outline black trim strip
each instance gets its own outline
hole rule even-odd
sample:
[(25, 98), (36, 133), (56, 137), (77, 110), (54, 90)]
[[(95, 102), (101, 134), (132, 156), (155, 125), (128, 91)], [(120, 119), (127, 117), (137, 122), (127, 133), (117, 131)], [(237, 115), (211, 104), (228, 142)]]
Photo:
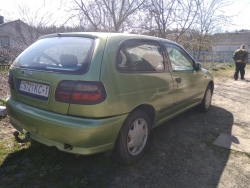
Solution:
[(170, 105), (165, 107), (161, 109), (160, 109), (159, 113), (163, 113), (162, 112), (167, 110), (173, 107), (174, 107), (174, 105)]
[(192, 99), (197, 97), (198, 96), (203, 94), (203, 92), (202, 92), (200, 93), (199, 93), (195, 95), (180, 101), (176, 103), (173, 104), (176, 105), (177, 105)]
[(200, 93), (199, 93), (195, 95), (180, 101), (176, 103), (173, 104), (175, 105), (170, 105), (165, 107), (161, 109), (160, 109), (159, 113), (161, 113), (177, 105), (185, 102), (192, 99), (197, 97), (203, 94), (203, 92), (202, 92)]

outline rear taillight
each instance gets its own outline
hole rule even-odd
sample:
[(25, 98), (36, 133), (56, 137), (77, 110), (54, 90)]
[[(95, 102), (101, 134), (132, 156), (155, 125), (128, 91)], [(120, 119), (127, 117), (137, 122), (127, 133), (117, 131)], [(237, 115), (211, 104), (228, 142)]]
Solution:
[(13, 77), (11, 73), (12, 72), (9, 72), (8, 77), (8, 82), (10, 89), (13, 89), (14, 91), (14, 84)]
[(106, 92), (104, 87), (102, 83), (100, 82), (94, 82), (74, 81), (61, 81), (58, 85), (56, 90), (55, 97), (56, 101), (60, 102), (76, 104), (84, 104), (89, 105), (96, 104), (100, 103), (105, 100), (106, 96)]

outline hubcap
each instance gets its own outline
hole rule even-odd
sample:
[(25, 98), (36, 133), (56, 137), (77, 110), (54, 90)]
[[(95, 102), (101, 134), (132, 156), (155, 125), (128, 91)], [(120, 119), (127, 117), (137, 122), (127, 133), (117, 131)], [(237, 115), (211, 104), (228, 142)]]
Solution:
[(131, 155), (137, 155), (142, 151), (145, 146), (148, 136), (148, 126), (146, 120), (142, 118), (139, 118), (135, 120), (131, 126), (129, 131), (128, 133), (127, 142), (127, 146), (128, 150)]
[(211, 98), (212, 94), (211, 93), (211, 89), (208, 89), (206, 94), (205, 103), (205, 107), (208, 108), (209, 108), (209, 107), (211, 103)]

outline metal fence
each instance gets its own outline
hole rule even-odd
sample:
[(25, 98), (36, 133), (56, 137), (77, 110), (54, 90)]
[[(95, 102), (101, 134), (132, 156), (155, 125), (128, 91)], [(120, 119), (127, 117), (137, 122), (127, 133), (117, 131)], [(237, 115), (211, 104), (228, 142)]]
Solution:
[(10, 67), (10, 65), (9, 64), (1, 63), (0, 64), (0, 71), (8, 70)]
[[(190, 53), (190, 54), (197, 62), (201, 62), (204, 65), (206, 65), (205, 68), (211, 69), (224, 67), (229, 66), (230, 66), (234, 65), (234, 61), (232, 57), (234, 52), (202, 52), (198, 55), (197, 51), (196, 53)], [(249, 54), (249, 59), (248, 57), (247, 63), (250, 63), (250, 52)]]

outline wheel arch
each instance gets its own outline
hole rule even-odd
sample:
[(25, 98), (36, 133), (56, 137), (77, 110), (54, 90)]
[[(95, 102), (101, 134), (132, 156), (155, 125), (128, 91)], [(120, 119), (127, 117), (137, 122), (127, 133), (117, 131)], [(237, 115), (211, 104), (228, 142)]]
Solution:
[(214, 82), (212, 80), (207, 84), (211, 86), (212, 92), (213, 94), (214, 88)]
[(145, 111), (149, 116), (150, 123), (151, 127), (150, 128), (154, 127), (153, 126), (154, 121), (155, 117), (155, 110), (153, 106), (148, 104), (142, 104), (138, 106), (131, 111), (131, 113), (136, 110), (139, 109), (141, 109)]

